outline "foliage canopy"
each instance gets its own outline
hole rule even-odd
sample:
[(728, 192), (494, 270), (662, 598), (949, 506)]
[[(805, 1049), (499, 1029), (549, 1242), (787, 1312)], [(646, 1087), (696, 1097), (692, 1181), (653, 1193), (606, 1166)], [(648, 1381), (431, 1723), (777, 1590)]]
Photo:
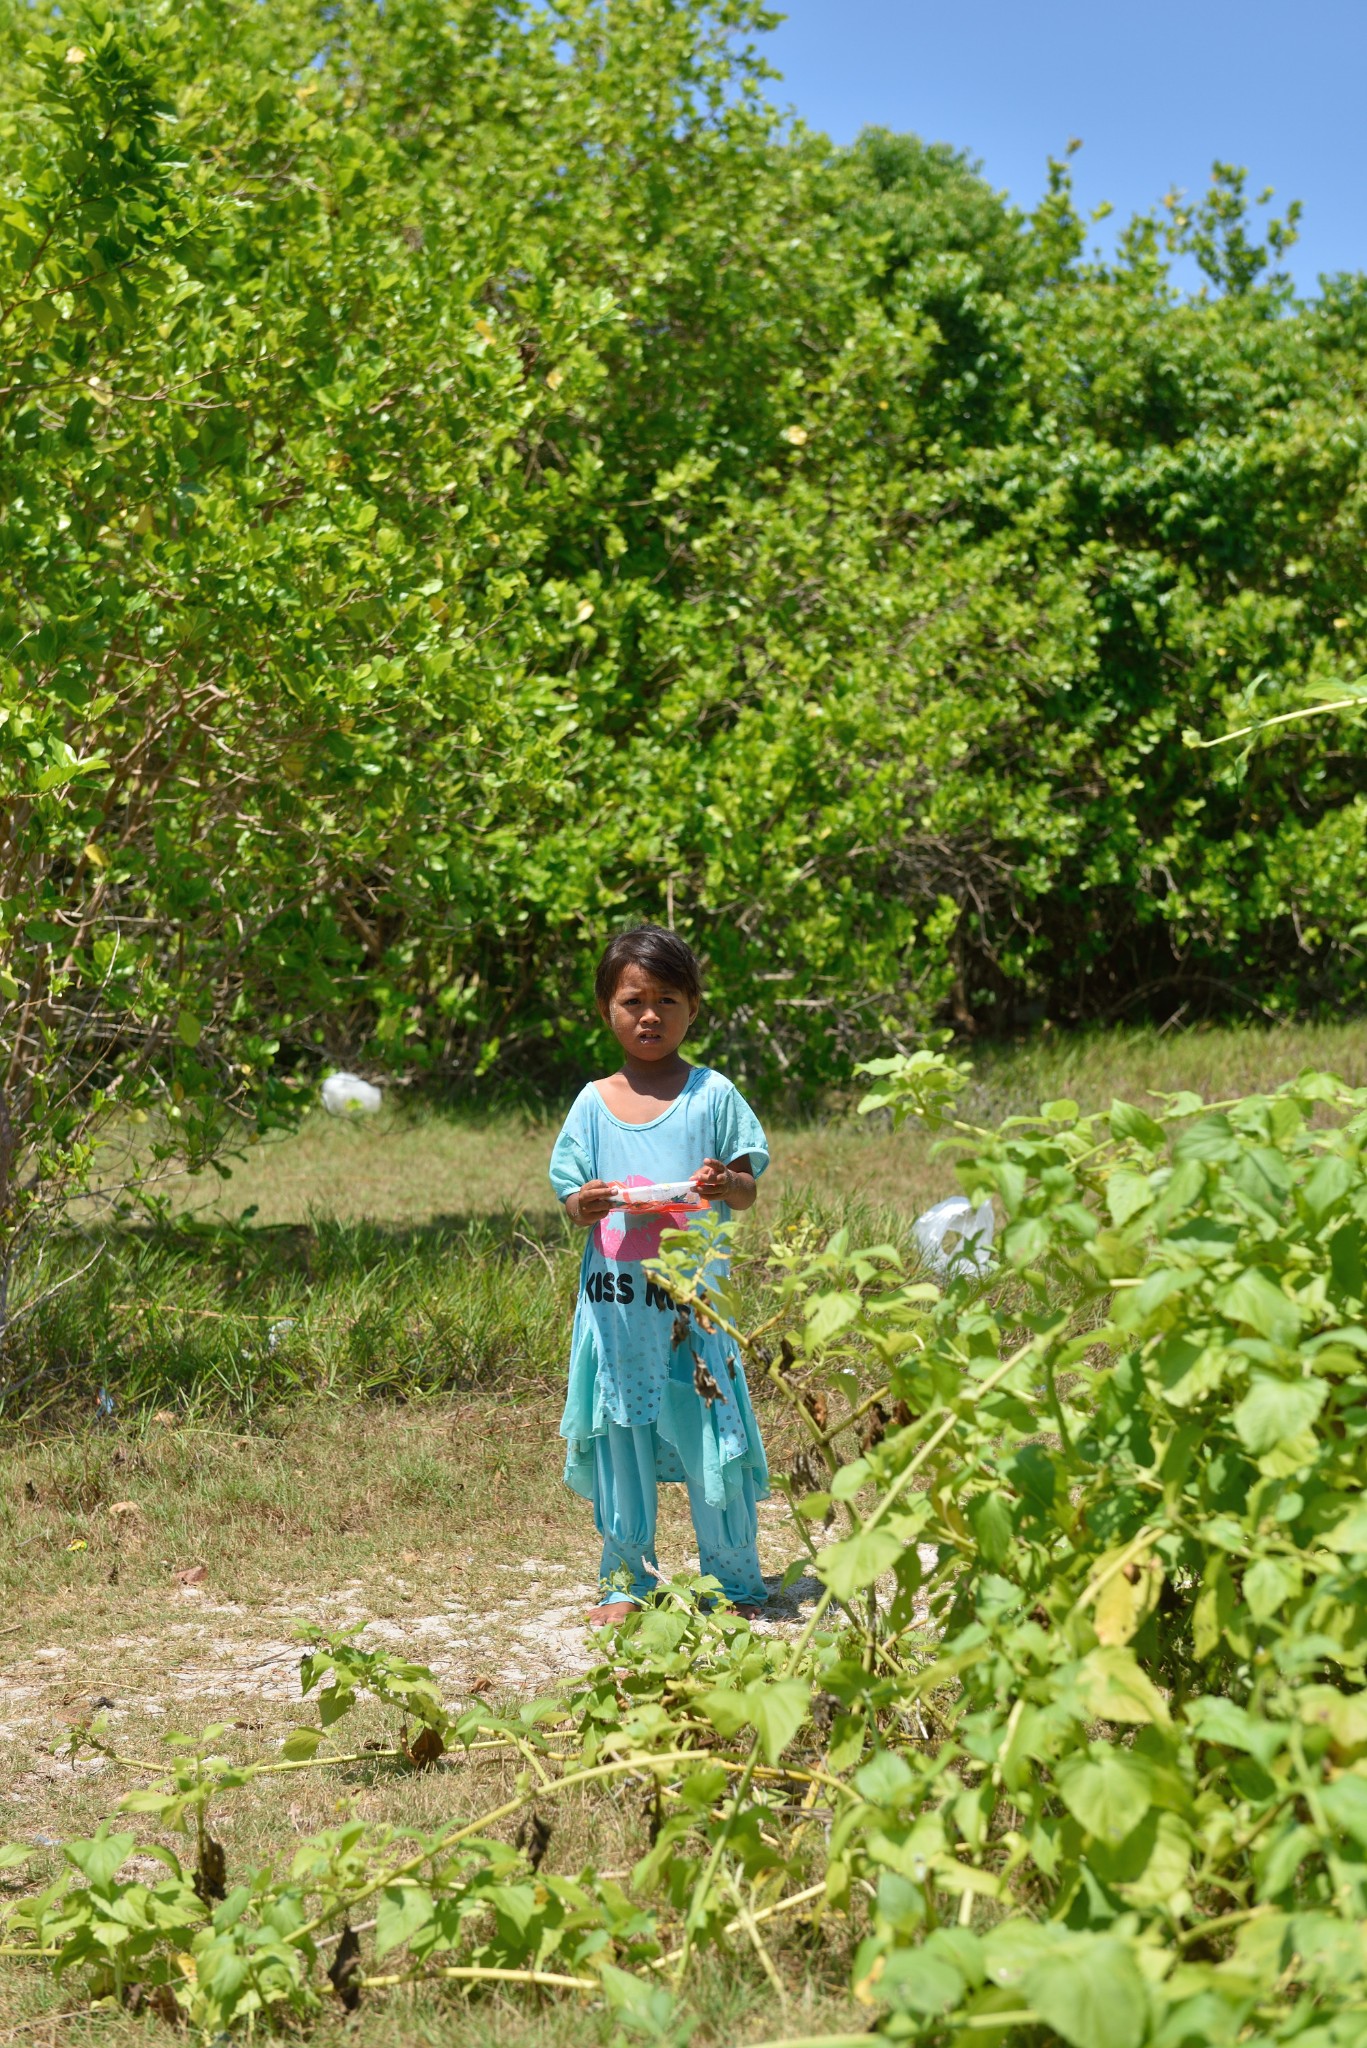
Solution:
[[(1183, 744), (1352, 682), (1363, 647), (1363, 281), (1344, 277), (1298, 307), (1274, 268), (1293, 221), (1255, 230), (1239, 173), (1219, 166), (1209, 198), (1130, 225), (1112, 264), (1090, 259), (1062, 164), (1033, 214), (1009, 209), (955, 151), (875, 132), (841, 152), (768, 112), (751, 0), (447, 5), (96, 4), (6, 9), (0, 200), (0, 791), (7, 1103), (0, 1202), (10, 1214), (38, 1159), (77, 1159), (92, 1087), (174, 1107), (193, 1156), (213, 1151), (226, 1102), (279, 1111), (279, 1076), (337, 1053), (437, 1074), (560, 1074), (590, 1057), (577, 999), (605, 929), (670, 906), (710, 958), (716, 1015), (707, 1040), (736, 1066), (808, 1087), (935, 1015), (993, 1024), (1237, 1000), (1284, 1008), (1355, 987), (1366, 812), (1355, 717), (1293, 725), (1243, 757)], [(1168, 276), (1174, 250), (1196, 257), (1210, 290), (1184, 299)]]

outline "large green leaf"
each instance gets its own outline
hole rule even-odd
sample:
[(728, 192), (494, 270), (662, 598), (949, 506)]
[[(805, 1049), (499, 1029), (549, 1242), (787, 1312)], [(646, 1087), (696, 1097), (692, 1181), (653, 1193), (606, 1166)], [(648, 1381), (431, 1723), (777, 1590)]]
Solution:
[(774, 1763), (795, 1735), (809, 1712), (810, 1688), (802, 1679), (782, 1679), (773, 1681), (758, 1680), (741, 1689), (715, 1688), (701, 1695), (697, 1704), (721, 1735), (731, 1738), (747, 1725), (755, 1728), (767, 1761)]
[(757, 1731), (766, 1760), (774, 1765), (806, 1719), (811, 1691), (806, 1682), (795, 1678), (771, 1682), (757, 1682), (746, 1689), (747, 1718)]
[(1153, 1770), (1147, 1759), (1122, 1748), (1093, 1743), (1085, 1755), (1067, 1757), (1057, 1766), (1056, 1777), (1060, 1797), (1085, 1829), (1109, 1843), (1120, 1842), (1143, 1818), (1153, 1801)]
[(1242, 1590), (1249, 1609), (1257, 1621), (1266, 1622), (1301, 1590), (1302, 1574), (1300, 1566), (1288, 1559), (1265, 1557), (1255, 1561), (1244, 1573)]
[(1233, 1410), (1233, 1423), (1241, 1441), (1255, 1454), (1267, 1452), (1309, 1428), (1320, 1415), (1329, 1391), (1325, 1382), (1315, 1379), (1284, 1380), (1265, 1373), (1254, 1373), (1248, 1392)]
[(750, 1721), (750, 1714), (744, 1691), (727, 1687), (718, 1687), (709, 1690), (699, 1696), (697, 1704), (700, 1710), (723, 1737), (732, 1737)]
[(1330, 1825), (1342, 1830), (1362, 1848), (1367, 1848), (1367, 1779), (1353, 1773), (1342, 1773), (1320, 1787), (1319, 1797)]
[(994, 1491), (978, 1495), (968, 1506), (968, 1518), (984, 1560), (994, 1566), (1004, 1562), (1009, 1551), (1013, 1529), (1013, 1523), (1009, 1502), (1000, 1492)]
[(134, 1851), (137, 1839), (130, 1833), (111, 1833), (102, 1827), (93, 1838), (69, 1841), (65, 1846), (65, 1854), (74, 1865), (81, 1870), (93, 1888), (99, 1891), (108, 1890), (118, 1870)]
[(1168, 1704), (1128, 1648), (1113, 1644), (1092, 1651), (1079, 1666), (1078, 1685), (1090, 1713), (1098, 1718), (1121, 1724), (1168, 1723)]
[(826, 1344), (857, 1317), (860, 1306), (859, 1296), (844, 1292), (818, 1294), (808, 1314), (806, 1329), (807, 1342), (815, 1348)]
[(816, 1567), (819, 1576), (838, 1598), (848, 1600), (867, 1587), (895, 1564), (903, 1549), (902, 1540), (887, 1528), (860, 1529), (854, 1536), (828, 1547), (820, 1553)]
[(1267, 1271), (1256, 1267), (1247, 1269), (1221, 1292), (1218, 1298), (1220, 1308), (1231, 1320), (1249, 1325), (1260, 1334), (1281, 1345), (1288, 1346), (1295, 1344), (1300, 1328), (1301, 1312)]
[(1154, 1192), (1148, 1176), (1125, 1168), (1118, 1168), (1108, 1176), (1106, 1184), (1106, 1202), (1112, 1221), (1121, 1227), (1153, 1202)]
[(1144, 1982), (1128, 1943), (1102, 1936), (1077, 1935), (1040, 1956), (1025, 1972), (1021, 1988), (1030, 2004), (1071, 2048), (1139, 2048), (1148, 2033), (1148, 2001)]
[(407, 1943), (432, 1920), (435, 1908), (431, 1891), (417, 1882), (404, 1882), (388, 1886), (381, 1892), (376, 1913), (375, 1952), (378, 1958)]
[(1132, 1139), (1152, 1151), (1161, 1148), (1164, 1142), (1163, 1128), (1145, 1110), (1114, 1098), (1110, 1106), (1109, 1123), (1112, 1134), (1119, 1140)]
[(959, 2004), (969, 1986), (963, 1963), (963, 1937), (956, 1943), (953, 1935), (937, 1929), (922, 1944), (894, 1953), (878, 1980), (882, 1994), (898, 2006), (929, 2017), (947, 2012)]

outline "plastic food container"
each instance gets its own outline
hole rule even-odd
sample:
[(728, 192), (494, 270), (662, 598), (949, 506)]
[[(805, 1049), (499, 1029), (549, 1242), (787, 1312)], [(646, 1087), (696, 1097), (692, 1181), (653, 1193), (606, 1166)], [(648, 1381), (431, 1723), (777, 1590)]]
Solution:
[(614, 1185), (611, 1205), (612, 1209), (634, 1214), (657, 1213), (682, 1209), (700, 1211), (710, 1206), (691, 1181), (640, 1186)]

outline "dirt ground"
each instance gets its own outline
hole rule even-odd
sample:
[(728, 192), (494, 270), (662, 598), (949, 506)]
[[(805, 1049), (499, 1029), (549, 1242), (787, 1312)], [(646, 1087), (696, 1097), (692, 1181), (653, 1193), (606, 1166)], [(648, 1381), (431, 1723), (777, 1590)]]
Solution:
[[(554, 1416), (540, 1403), (484, 1400), (386, 1406), (297, 1402), (256, 1437), (172, 1422), (81, 1439), (11, 1444), (0, 1454), (0, 1838), (35, 1852), (21, 1869), (0, 1875), (0, 1897), (26, 1892), (61, 1875), (63, 1841), (91, 1834), (106, 1819), (193, 1862), (193, 1838), (117, 1808), (125, 1793), (164, 1780), (176, 1755), (167, 1738), (215, 1730), (207, 1746), (239, 1763), (279, 1762), (281, 1742), (299, 1724), (318, 1725), (316, 1696), (301, 1698), (297, 1624), (358, 1629), (360, 1643), (397, 1652), (433, 1670), (449, 1709), (476, 1699), (496, 1707), (527, 1699), (602, 1659), (585, 1617), (597, 1591), (597, 1547), (588, 1506), (562, 1486)], [(216, 1800), (211, 1820), (234, 1882), (260, 1868), (287, 1866), (297, 1842), (345, 1820), (430, 1831), (455, 1813), (487, 1812), (512, 1792), (519, 1760), (454, 1751), (435, 1771), (412, 1772), (366, 1753), (394, 1745), (395, 1711), (364, 1699), (327, 1739), (342, 1760), (295, 1774), (268, 1775)], [(362, 2037), (376, 2048), (599, 2048), (624, 2039), (607, 2011), (555, 2000), (533, 2012), (511, 1992), (472, 2002), (439, 1987), (398, 1994), (367, 2009)], [(690, 2002), (698, 2048), (772, 2039), (797, 2014), (805, 2033), (823, 2032), (847, 2017), (846, 1970), (796, 1949), (788, 2008), (779, 2012), (758, 1965), (704, 1978)], [(17, 1963), (0, 1968), (0, 2039), (50, 2048), (128, 2048), (165, 2034), (158, 2021), (87, 2010), (80, 1983)], [(649, 1844), (640, 1799), (587, 1798), (557, 1804), (553, 1866), (626, 1878)], [(659, 1554), (665, 1571), (697, 1567), (683, 1489), (663, 1489)], [(786, 1504), (777, 1497), (761, 1506), (761, 1560), (773, 1585), (793, 1555)], [(796, 1582), (758, 1629), (793, 1634), (820, 1589), (809, 1574)], [(96, 1714), (120, 1760), (70, 1752), (72, 1734)], [(339, 2009), (319, 2018), (316, 2048), (355, 2048), (356, 2028)], [(159, 1875), (160, 1865), (135, 1853), (124, 1874)]]
[[(279, 1436), (257, 1441), (168, 1426), (135, 1442), (101, 1441), (78, 1468), (73, 1445), (13, 1448), (0, 1459), (0, 1497), (10, 1509), (9, 1614), (0, 1629), (0, 1838), (47, 1844), (82, 1826), (105, 1760), (62, 1760), (72, 1728), (100, 1712), (119, 1751), (158, 1763), (165, 1735), (227, 1722), (255, 1755), (273, 1753), (290, 1728), (316, 1715), (300, 1694), (298, 1625), (359, 1629), (362, 1646), (387, 1648), (433, 1670), (447, 1701), (529, 1699), (601, 1658), (585, 1617), (597, 1594), (598, 1547), (588, 1506), (562, 1486), (559, 1441), (543, 1417), (434, 1404), (417, 1412), (296, 1411)], [(698, 1569), (683, 1489), (662, 1489), (660, 1558), (663, 1571)], [(776, 1496), (761, 1506), (761, 1562), (774, 1589), (795, 1552), (786, 1502)], [(794, 1633), (821, 1589), (808, 1573), (775, 1600), (762, 1632)], [(474, 1447), (463, 1459), (452, 1449), (455, 1430)]]
[[(507, 1591), (508, 1571), (490, 1574), (501, 1583), (497, 1593), (451, 1592), (435, 1609), (373, 1619), (367, 1579), (356, 1577), (332, 1587), (288, 1587), (262, 1603), (217, 1598), (207, 1583), (168, 1586), (159, 1624), (84, 1632), (76, 1618), (31, 1633), (25, 1624), (13, 1624), (0, 1666), (0, 1755), (8, 1749), (10, 1768), (27, 1754), (31, 1765), (67, 1725), (103, 1700), (110, 1727), (133, 1720), (186, 1726), (249, 1715), (291, 1726), (300, 1716), (298, 1623), (333, 1630), (359, 1628), (362, 1647), (389, 1649), (431, 1669), (450, 1701), (466, 1696), (533, 1697), (600, 1660), (584, 1616), (597, 1597), (596, 1543), (572, 1564), (540, 1556), (520, 1560), (521, 1591)], [(794, 1633), (821, 1589), (813, 1576), (803, 1575), (756, 1626), (761, 1633)], [(776, 1590), (783, 1546), (777, 1526), (784, 1504), (767, 1502), (761, 1510), (761, 1547), (773, 1569), (765, 1575)], [(395, 1575), (389, 1588), (397, 1601), (415, 1604), (412, 1585)], [(696, 1552), (674, 1559), (681, 1569), (698, 1570)]]

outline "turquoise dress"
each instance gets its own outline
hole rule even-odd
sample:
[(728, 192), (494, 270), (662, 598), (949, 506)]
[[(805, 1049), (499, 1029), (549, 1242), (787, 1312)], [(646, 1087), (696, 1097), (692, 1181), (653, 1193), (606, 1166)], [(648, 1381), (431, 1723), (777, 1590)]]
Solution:
[[(653, 1564), (656, 1483), (687, 1485), (703, 1563), (733, 1599), (764, 1598), (754, 1551), (754, 1503), (768, 1495), (767, 1464), (737, 1348), (719, 1332), (679, 1323), (673, 1302), (643, 1269), (643, 1261), (657, 1256), (662, 1231), (691, 1224), (689, 1212), (632, 1219), (614, 1211), (587, 1232), (572, 1334), (568, 1390), (560, 1434), (566, 1439), (565, 1480), (592, 1503), (605, 1542), (604, 1581), (611, 1565), (625, 1563), (637, 1598), (649, 1588), (640, 1557)], [(571, 1108), (553, 1150), (549, 1178), (561, 1202), (591, 1178), (637, 1185), (687, 1180), (708, 1156), (730, 1163), (747, 1156), (757, 1177), (769, 1164), (768, 1142), (757, 1117), (733, 1085), (716, 1072), (694, 1067), (678, 1097), (651, 1122), (629, 1125), (611, 1113), (595, 1085), (585, 1086)], [(699, 1360), (718, 1392), (706, 1401), (694, 1383)], [(707, 1268), (707, 1279), (721, 1278), (727, 1262), (718, 1254)]]

